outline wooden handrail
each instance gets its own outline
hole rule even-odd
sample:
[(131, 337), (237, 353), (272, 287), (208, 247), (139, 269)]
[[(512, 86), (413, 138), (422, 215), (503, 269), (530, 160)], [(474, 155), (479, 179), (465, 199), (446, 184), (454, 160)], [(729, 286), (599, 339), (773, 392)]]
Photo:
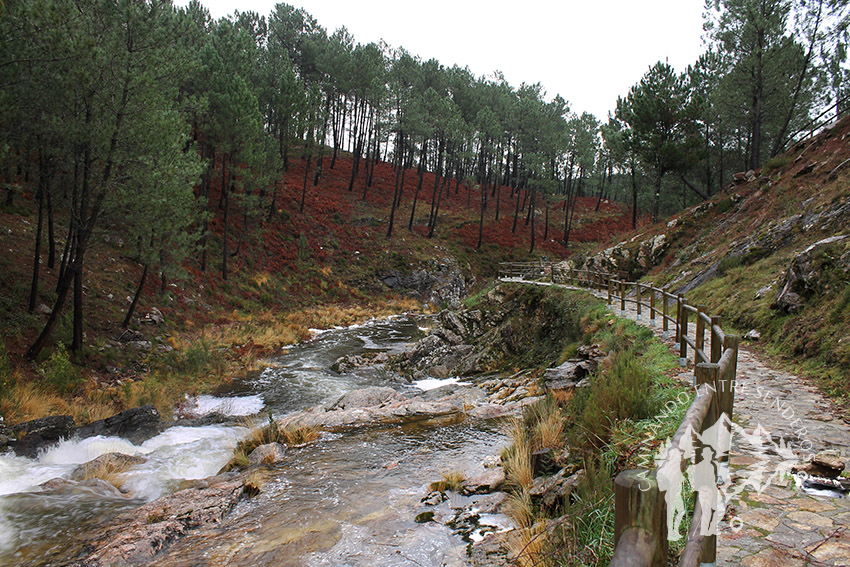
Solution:
[[(713, 446), (719, 450), (721, 462), (728, 459), (728, 444), (731, 439), (730, 423), (732, 419), (740, 337), (724, 333), (719, 316), (711, 316), (706, 307), (689, 304), (683, 295), (674, 295), (666, 288), (658, 289), (651, 285), (626, 281), (624, 274), (594, 270), (556, 268), (557, 264), (529, 263), (500, 263), (500, 274), (508, 273), (537, 278), (549, 276), (550, 281), (598, 290), (605, 296), (609, 306), (619, 301), (621, 312), (625, 314), (627, 302), (634, 304), (639, 318), (644, 307), (650, 309), (650, 325), (654, 322), (658, 313), (657, 298), (661, 300), (660, 314), (664, 339), (673, 323), (681, 366), (688, 364), (688, 346), (694, 351), (694, 380), (697, 392), (669, 445), (668, 451), (655, 469), (622, 471), (615, 479), (615, 551), (610, 566), (615, 567), (654, 567), (667, 565), (666, 503), (658, 486), (658, 475), (670, 479), (675, 467), (682, 474), (692, 462), (684, 458), (680, 448), (686, 435), (705, 434), (723, 415), (727, 416)], [(679, 563), (679, 567), (693, 567), (716, 562), (716, 535), (701, 535), (702, 507), (697, 498), (685, 549)], [(689, 323), (690, 313), (695, 314), (692, 337)], [(647, 304), (642, 299), (647, 293), (650, 297)], [(635, 297), (626, 297), (631, 289)]]

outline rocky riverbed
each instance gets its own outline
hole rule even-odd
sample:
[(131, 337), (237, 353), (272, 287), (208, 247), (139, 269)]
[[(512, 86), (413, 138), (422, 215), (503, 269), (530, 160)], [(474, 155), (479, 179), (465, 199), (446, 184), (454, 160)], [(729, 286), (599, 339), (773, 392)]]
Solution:
[[(324, 364), (333, 385), (345, 380), (366, 385), (328, 397), (309, 409), (288, 411), (276, 419), (277, 428), (307, 427), (323, 432), (315, 444), (290, 450), (277, 444), (259, 446), (247, 458), (247, 465), (221, 474), (174, 484), (163, 496), (144, 502), (125, 488), (123, 492), (107, 482), (150, 466), (133, 444), (80, 465), (73, 474), (43, 483), (36, 491), (42, 495), (92, 491), (119, 503), (119, 514), (111, 513), (104, 523), (89, 518), (71, 543), (43, 556), (55, 561), (58, 554), (79, 566), (113, 565), (118, 563), (188, 565), (186, 558), (216, 555), (211, 549), (240, 549), (246, 545), (240, 531), (269, 530), (264, 538), (278, 539), (295, 517), (312, 526), (308, 539), (301, 533), (283, 538), (296, 546), (309, 545), (313, 559), (286, 552), (286, 562), (276, 553), (245, 554), (245, 564), (312, 564), (320, 558), (355, 552), (383, 558), (384, 549), (367, 543), (357, 534), (365, 521), (373, 532), (387, 537), (390, 526), (405, 526), (402, 548), (408, 556), (433, 560), (429, 545), (444, 540), (444, 564), (506, 564), (505, 540), (514, 526), (505, 513), (504, 473), (498, 455), (507, 442), (501, 419), (521, 415), (523, 408), (540, 400), (547, 390), (568, 391), (582, 386), (607, 354), (594, 347), (577, 347), (574, 357), (545, 371), (531, 369), (505, 373), (531, 336), (559, 322), (538, 296), (519, 299), (511, 288), (496, 287), (486, 295), (486, 307), (444, 312), (435, 317), (426, 335), (402, 348), (374, 349), (374, 341), (358, 330), (368, 348), (327, 359), (308, 354), (335, 343), (317, 344), (298, 356), (313, 374)], [(14, 445), (30, 455), (66, 436), (101, 438), (115, 434), (140, 443), (164, 430), (164, 423), (147, 407), (77, 429), (62, 419), (53, 424), (35, 423), (20, 425)], [(538, 477), (531, 494), (542, 505), (562, 500), (575, 484), (581, 472), (558, 465), (565, 455), (544, 454), (553, 475)], [(352, 504), (341, 509), (337, 492), (350, 493), (364, 519), (329, 523), (326, 516), (309, 521), (314, 509), (345, 517)], [(315, 504), (301, 503), (299, 493), (319, 489), (330, 492)], [(454, 474), (462, 478), (459, 484), (440, 485), (440, 477)], [(398, 493), (389, 502), (381, 493), (388, 484)], [(242, 564), (233, 559), (198, 564)], [(368, 480), (379, 470), (377, 485)], [(272, 543), (254, 543), (264, 549)], [(282, 542), (280, 552), (291, 545)]]

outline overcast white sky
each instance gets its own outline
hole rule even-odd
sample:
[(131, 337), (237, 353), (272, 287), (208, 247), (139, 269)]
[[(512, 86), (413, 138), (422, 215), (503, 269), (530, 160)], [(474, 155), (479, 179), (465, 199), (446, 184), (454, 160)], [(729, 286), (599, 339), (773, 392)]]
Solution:
[[(703, 0), (497, 0), (428, 0), (417, 2), (405, 0), (290, 0), (289, 4), (304, 8), (330, 33), (344, 25), (359, 43), (385, 41), (393, 47), (401, 46), (424, 60), (435, 58), (446, 66), (467, 66), (476, 76), (489, 75), (499, 69), (511, 85), (541, 82), (550, 99), (559, 93), (575, 112), (590, 111), (603, 121), (614, 108), (617, 97), (625, 94), (655, 62), (665, 59), (681, 72), (702, 53), (702, 22)], [(267, 16), (274, 10), (275, 0), (200, 0), (216, 19), (240, 11), (254, 11)], [(178, 4), (185, 5), (189, 0), (177, 0)]]

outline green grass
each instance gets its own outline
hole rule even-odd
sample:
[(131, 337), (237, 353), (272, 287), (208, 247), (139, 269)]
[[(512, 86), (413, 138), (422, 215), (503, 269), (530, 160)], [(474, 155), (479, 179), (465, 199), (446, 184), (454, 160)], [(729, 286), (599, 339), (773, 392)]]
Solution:
[[(548, 288), (540, 293), (553, 295), (548, 300), (564, 309), (559, 320), (572, 331), (560, 333), (561, 345), (554, 341), (549, 346), (562, 354), (575, 351), (577, 344), (597, 344), (610, 354), (587, 385), (569, 399), (548, 397), (524, 410), (522, 419), (511, 425), (512, 444), (502, 453), (509, 484), (513, 492), (511, 508), (518, 524), (523, 526), (520, 536), (522, 555), (518, 560), (519, 565), (562, 566), (599, 566), (608, 564), (613, 553), (614, 504), (612, 482), (618, 472), (630, 468), (654, 468), (654, 457), (665, 439), (674, 432), (691, 400), (688, 386), (667, 376), (678, 365), (675, 355), (647, 329), (631, 321), (614, 317), (595, 299), (560, 297), (560, 291)], [(553, 509), (542, 509), (527, 494), (531, 481), (529, 454), (553, 445), (558, 452), (568, 445), (571, 457), (566, 466), (585, 470), (584, 475), (571, 496)], [(554, 516), (567, 519), (552, 523)]]
[[(787, 314), (772, 307), (793, 250), (783, 250), (766, 257), (757, 259), (750, 264), (731, 268), (725, 273), (690, 292), (688, 299), (692, 304), (707, 304), (711, 313), (722, 316), (724, 329), (728, 333), (741, 335), (752, 329), (758, 329), (768, 353), (787, 364), (793, 369), (815, 378), (824, 392), (844, 404), (850, 402), (849, 382), (850, 370), (850, 284), (845, 273), (838, 267), (836, 260), (844, 250), (838, 247), (830, 247), (814, 259), (815, 268), (823, 273), (799, 313)], [(768, 282), (772, 282), (770, 288), (757, 297)]]

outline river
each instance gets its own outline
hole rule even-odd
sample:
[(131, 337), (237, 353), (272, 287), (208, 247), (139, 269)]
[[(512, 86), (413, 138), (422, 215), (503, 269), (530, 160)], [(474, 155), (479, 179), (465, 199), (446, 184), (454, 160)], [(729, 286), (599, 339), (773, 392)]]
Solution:
[[(470, 470), (486, 457), (497, 454), (508, 441), (498, 423), (466, 422), (448, 426), (404, 426), (365, 429), (343, 434), (325, 433), (317, 443), (289, 450), (281, 463), (265, 471), (261, 494), (241, 501), (225, 521), (215, 527), (196, 530), (156, 557), (151, 564), (175, 566), (272, 565), (313, 566), (420, 566), (464, 565), (466, 542), (446, 527), (433, 522), (418, 525), (413, 518), (426, 508), (419, 502), (430, 484), (445, 472)], [(137, 446), (119, 438), (69, 439), (41, 453), (37, 459), (0, 455), (0, 565), (58, 565), (79, 554), (79, 535), (111, 517), (177, 489), (182, 481), (212, 476), (225, 464), (247, 429), (238, 425), (212, 425), (201, 427), (175, 426)], [(340, 375), (329, 369), (340, 356), (401, 351), (422, 334), (422, 319), (402, 316), (342, 329), (324, 331), (273, 360), (271, 366), (211, 396), (204, 396), (187, 405), (199, 413), (216, 410), (234, 416), (271, 412), (276, 418), (314, 405), (349, 391), (373, 385), (388, 385), (409, 394), (420, 390), (384, 369), (367, 367)], [(125, 496), (106, 488), (69, 486), (59, 491), (43, 491), (38, 485), (53, 478), (68, 478), (77, 465), (112, 451), (145, 456), (147, 460), (119, 477)]]

